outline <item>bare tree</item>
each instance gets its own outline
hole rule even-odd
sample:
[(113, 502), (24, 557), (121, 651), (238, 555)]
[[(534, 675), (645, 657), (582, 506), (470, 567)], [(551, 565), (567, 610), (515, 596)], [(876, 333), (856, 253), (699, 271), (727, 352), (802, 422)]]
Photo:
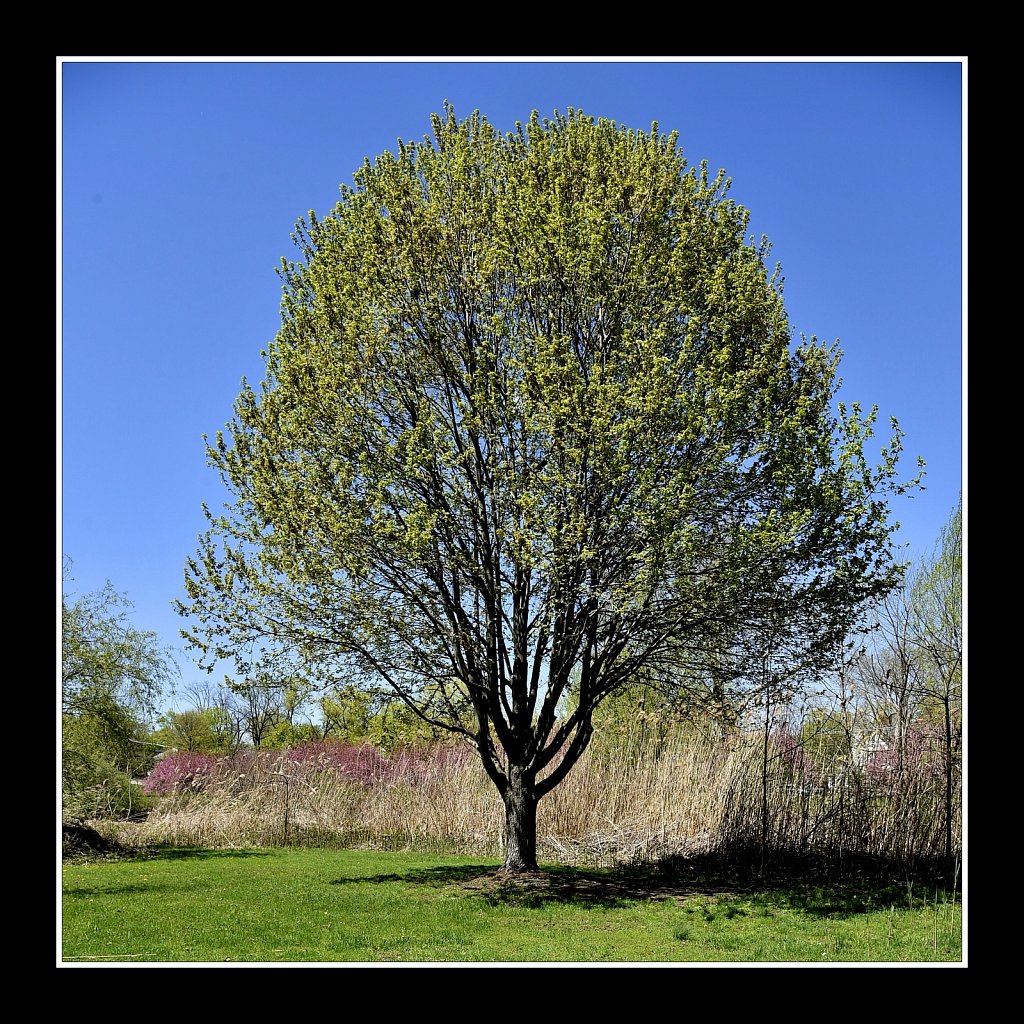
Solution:
[(959, 503), (940, 537), (935, 553), (923, 563), (915, 579), (912, 591), (912, 612), (913, 640), (918, 656), (921, 695), (924, 702), (940, 705), (943, 732), (943, 768), (945, 784), (945, 854), (948, 860), (952, 854), (955, 782), (961, 759), (962, 716), (963, 622), (962, 509)]

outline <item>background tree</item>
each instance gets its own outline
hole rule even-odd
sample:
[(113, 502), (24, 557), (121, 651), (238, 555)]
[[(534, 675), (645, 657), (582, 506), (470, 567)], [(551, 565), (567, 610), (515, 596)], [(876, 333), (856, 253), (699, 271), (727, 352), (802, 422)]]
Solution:
[(370, 690), (349, 684), (332, 687), (318, 702), (324, 738), (357, 744), (369, 743), (387, 756), (397, 748), (425, 744), (437, 738), (438, 730), (431, 727), (393, 694), (380, 689)]
[(908, 577), (899, 588), (887, 595), (870, 610), (868, 617), (871, 638), (854, 662), (851, 670), (860, 694), (869, 708), (876, 730), (888, 745), (894, 770), (903, 772), (906, 761), (908, 740), (913, 724), (920, 714), (922, 695), (919, 652), (913, 637), (912, 577)]
[(160, 749), (213, 754), (230, 754), (237, 748), (234, 729), (226, 712), (220, 706), (207, 708), (192, 708), (164, 713), (158, 720), (158, 728), (149, 736), (152, 742), (159, 745)]
[[(176, 668), (169, 654), (158, 646), (156, 634), (132, 626), (128, 617), (131, 604), (108, 583), (102, 590), (72, 599), (65, 593), (62, 598), (62, 794), (65, 814), (72, 817), (93, 817), (130, 812), (133, 802), (131, 780), (145, 774), (158, 748), (148, 742), (148, 726), (160, 693), (172, 680)], [(65, 583), (70, 573), (70, 562), (65, 567)]]
[(370, 741), (371, 725), (375, 713), (374, 706), (374, 695), (366, 690), (350, 684), (333, 688), (319, 699), (320, 716), (324, 737), (356, 744)]
[(870, 638), (853, 667), (861, 693), (869, 705), (877, 724), (887, 732), (897, 753), (903, 749), (911, 725), (924, 720), (941, 721), (946, 718), (945, 707), (954, 708), (960, 700), (962, 685), (962, 605), (961, 511), (959, 503), (941, 532), (934, 551), (909, 571), (902, 585), (868, 610)]
[(237, 744), (248, 740), (256, 750), (265, 746), (278, 747), (321, 739), (322, 731), (310, 723), (297, 720), (297, 714), (311, 706), (314, 686), (299, 674), (287, 672), (278, 665), (268, 663), (258, 666), (243, 680), (225, 679), (220, 692), (219, 707), (232, 726)]
[(958, 503), (942, 532), (935, 553), (923, 561), (915, 577), (911, 590), (913, 640), (918, 653), (920, 683), (925, 714), (937, 708), (942, 730), (942, 757), (945, 788), (945, 855), (948, 860), (952, 855), (955, 800), (961, 763), (963, 635), (962, 503)]
[[(282, 327), (266, 354), (266, 377), (258, 392), (245, 385), (226, 431), (207, 450), (233, 500), (215, 515), (186, 569), (185, 634), (207, 664), (234, 657), (243, 676), (268, 649), (350, 672), (350, 681), (386, 686), (425, 722), (471, 741), (506, 806), (506, 871), (536, 868), (536, 803), (566, 776), (592, 737), (594, 712), (607, 697), (628, 684), (666, 677), (687, 653), (709, 647), (726, 677), (756, 687), (762, 671), (749, 655), (767, 644), (788, 675), (828, 661), (864, 605), (897, 582), (888, 514), (902, 438), (896, 426), (875, 467), (866, 454), (875, 414), (835, 405), (838, 351), (809, 340), (792, 345), (778, 277), (765, 267), (769, 244), (747, 241), (748, 213), (729, 199), (726, 178), (688, 167), (674, 134), (634, 131), (573, 111), (498, 134), (479, 113), (460, 122), (451, 109), (433, 119), (434, 136), (366, 162), (329, 217), (300, 221), (295, 236), (303, 262), (283, 264)], [(567, 717), (557, 711), (570, 685), (577, 694)]]
[(250, 677), (237, 681), (226, 678), (224, 682), (222, 707), (231, 721), (238, 745), (247, 737), (255, 749), (260, 749), (267, 733), (286, 720), (282, 685), (273, 677), (265, 673), (258, 673)]

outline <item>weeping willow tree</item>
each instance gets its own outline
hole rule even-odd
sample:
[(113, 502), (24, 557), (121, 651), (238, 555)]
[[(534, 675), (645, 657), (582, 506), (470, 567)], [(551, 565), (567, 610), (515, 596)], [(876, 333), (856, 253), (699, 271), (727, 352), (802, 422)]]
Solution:
[(767, 269), (768, 243), (747, 238), (748, 213), (728, 197), (729, 181), (687, 164), (674, 133), (636, 131), (574, 110), (498, 132), (479, 113), (461, 121), (447, 105), (428, 137), (366, 161), (329, 216), (303, 218), (293, 236), (302, 259), (282, 262), (282, 320), (258, 390), (244, 384), (228, 427), (207, 444), (208, 457), (229, 492), (186, 565), (185, 636), (207, 664), (234, 657), (243, 673), (267, 651), (299, 657), (337, 678), (389, 691), (429, 724), (461, 735), (475, 747), (507, 810), (505, 871), (536, 869), (536, 804), (564, 779), (591, 739), (595, 708), (624, 685), (664, 678), (681, 660), (705, 653), (733, 679), (758, 675), (747, 663), (762, 640), (794, 671), (826, 662), (865, 604), (898, 581), (889, 515), (901, 446), (899, 427), (875, 457), (867, 456), (875, 413), (836, 403), (838, 349), (790, 336), (778, 272)]
[[(61, 662), (61, 763), (62, 813), (67, 820), (91, 818), (129, 813), (133, 803), (132, 779), (148, 771), (158, 747), (147, 741), (148, 725), (155, 712), (155, 701), (173, 681), (177, 669), (169, 652), (159, 647), (155, 633), (132, 627), (129, 617), (131, 603), (108, 583), (101, 590), (75, 597), (65, 592), (62, 597)], [(69, 582), (71, 564), (65, 563), (65, 583)]]

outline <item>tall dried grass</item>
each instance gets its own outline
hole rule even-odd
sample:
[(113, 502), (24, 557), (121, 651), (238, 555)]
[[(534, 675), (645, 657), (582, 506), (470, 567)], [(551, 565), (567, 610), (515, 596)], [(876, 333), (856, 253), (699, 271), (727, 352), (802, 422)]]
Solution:
[[(538, 813), (538, 853), (543, 861), (594, 865), (609, 865), (737, 851), (769, 854), (823, 851), (912, 859), (939, 856), (943, 847), (944, 782), (923, 761), (898, 771), (871, 772), (848, 757), (808, 770), (785, 744), (755, 732), (703, 730), (685, 722), (656, 728), (641, 719), (600, 732), (564, 782), (540, 802)], [(415, 848), (500, 856), (505, 816), (499, 797), (471, 752), (459, 747), (400, 752), (388, 760), (377, 757), (374, 769), (345, 770), (318, 758), (286, 752), (268, 752), (219, 762), (215, 770), (162, 797), (145, 822), (121, 825), (120, 841), (211, 847), (280, 845), (359, 846), (393, 849)], [(959, 849), (961, 820), (957, 814), (953, 832)]]

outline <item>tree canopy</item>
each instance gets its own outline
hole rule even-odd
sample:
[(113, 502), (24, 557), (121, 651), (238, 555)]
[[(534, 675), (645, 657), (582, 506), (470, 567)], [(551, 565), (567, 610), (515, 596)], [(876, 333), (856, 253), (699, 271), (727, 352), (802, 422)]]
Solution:
[(748, 239), (748, 212), (731, 200), (725, 174), (688, 166), (675, 133), (637, 131), (572, 110), (500, 133), (479, 113), (460, 121), (448, 106), (425, 139), (366, 161), (329, 216), (303, 218), (293, 236), (302, 258), (282, 263), (282, 320), (258, 390), (244, 383), (230, 423), (206, 448), (231, 500), (209, 516), (197, 555), (186, 563), (185, 635), (207, 664), (233, 657), (244, 674), (267, 653), (319, 666), (325, 678), (388, 687), (424, 720), (469, 739), (506, 803), (506, 869), (536, 867), (535, 804), (568, 773), (590, 739), (595, 708), (619, 688), (711, 670), (720, 686), (754, 685), (765, 650), (795, 671), (826, 665), (864, 606), (898, 582), (888, 501), (907, 486), (896, 479), (902, 439), (897, 425), (874, 461), (867, 453), (876, 413), (836, 402), (838, 348), (792, 337), (783, 303), (781, 275), (768, 269), (769, 244)]

